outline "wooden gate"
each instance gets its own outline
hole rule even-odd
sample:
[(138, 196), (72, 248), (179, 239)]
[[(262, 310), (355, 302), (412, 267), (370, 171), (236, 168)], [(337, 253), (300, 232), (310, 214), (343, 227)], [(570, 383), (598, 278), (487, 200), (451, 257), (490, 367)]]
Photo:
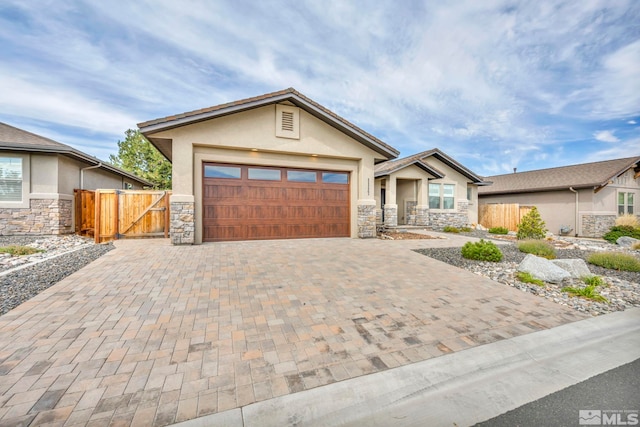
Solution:
[(169, 229), (169, 199), (170, 191), (124, 190), (76, 190), (76, 232), (82, 235), (93, 236), (96, 243), (125, 238), (135, 238), (168, 237)]
[(479, 223), (487, 228), (500, 227), (504, 227), (511, 231), (517, 231), (517, 227), (520, 222), (522, 217), (526, 215), (531, 210), (532, 206), (521, 206), (518, 204), (484, 204), (479, 206)]

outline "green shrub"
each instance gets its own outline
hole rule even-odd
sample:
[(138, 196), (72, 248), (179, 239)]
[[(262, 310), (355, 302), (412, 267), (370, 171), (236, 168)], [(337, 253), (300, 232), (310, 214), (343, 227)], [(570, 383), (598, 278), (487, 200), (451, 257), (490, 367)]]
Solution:
[(0, 253), (8, 253), (14, 256), (31, 255), (36, 253), (43, 252), (43, 250), (38, 249), (28, 246), (11, 245), (6, 247), (0, 247)]
[(556, 258), (556, 251), (554, 247), (546, 241), (542, 240), (525, 240), (517, 243), (517, 247), (521, 252), (528, 253), (551, 260)]
[(595, 290), (595, 286), (589, 285), (584, 288), (568, 287), (564, 287), (560, 290), (563, 292), (566, 292), (572, 295), (577, 296), (596, 301), (608, 303), (607, 299), (601, 295)]
[(587, 285), (592, 286), (605, 286), (607, 285), (605, 281), (601, 277), (596, 275), (591, 275), (593, 276), (588, 276), (582, 277), (582, 281)]
[(475, 260), (497, 262), (501, 261), (502, 257), (502, 253), (494, 243), (481, 239), (480, 241), (475, 243), (469, 242), (465, 243), (461, 250), (462, 256), (467, 259), (471, 259)]
[(461, 230), (457, 228), (452, 226), (445, 226), (443, 229), (444, 232), (453, 233), (459, 233), (460, 231)]
[(640, 228), (635, 228), (631, 226), (627, 225), (617, 225), (610, 228), (610, 231), (604, 234), (603, 238), (611, 243), (615, 244), (619, 237), (626, 236), (638, 239), (640, 239)]
[(507, 228), (503, 227), (491, 227), (493, 228), (489, 228), (488, 233), (493, 234), (497, 234), (504, 235), (508, 234), (509, 230)]
[(517, 272), (516, 274), (516, 278), (520, 281), (524, 283), (528, 283), (535, 284), (539, 286), (545, 286), (544, 282), (540, 280), (533, 277), (530, 273), (526, 272)]
[(468, 227), (464, 226), (466, 227), (461, 227), (459, 230), (462, 232), (470, 232), (473, 230), (469, 227)]
[(534, 205), (531, 210), (521, 220), (520, 224), (518, 225), (517, 238), (518, 240), (533, 239), (544, 239), (547, 230), (545, 226), (545, 223), (542, 219), (537, 209)]
[(640, 259), (637, 258), (630, 254), (614, 252), (597, 252), (590, 255), (587, 260), (588, 263), (599, 266), (604, 268), (622, 271), (640, 272)]

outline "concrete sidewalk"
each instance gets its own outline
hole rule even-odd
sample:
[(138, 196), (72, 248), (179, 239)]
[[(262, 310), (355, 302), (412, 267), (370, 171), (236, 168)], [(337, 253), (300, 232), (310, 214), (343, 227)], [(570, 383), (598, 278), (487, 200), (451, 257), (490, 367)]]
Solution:
[(348, 380), (256, 403), (240, 408), (177, 424), (181, 427), (219, 426), (260, 427), (293, 425), (302, 426), (424, 426), (468, 426), (483, 421), (604, 372), (640, 358), (640, 307), (629, 310), (567, 324), (558, 327), (500, 341), (377, 373)]

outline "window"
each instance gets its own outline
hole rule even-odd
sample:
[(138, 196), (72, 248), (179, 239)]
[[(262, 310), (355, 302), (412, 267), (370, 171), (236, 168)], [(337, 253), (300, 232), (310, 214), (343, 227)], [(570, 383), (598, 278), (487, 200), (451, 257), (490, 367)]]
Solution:
[(205, 178), (215, 178), (238, 179), (241, 177), (241, 167), (223, 166), (205, 165), (204, 170), (204, 174)]
[(618, 215), (630, 214), (634, 214), (634, 193), (618, 192)]
[(13, 202), (21, 202), (23, 194), (22, 185), (23, 178), (22, 171), (22, 158), (6, 157), (0, 157), (0, 201)]
[(455, 184), (429, 184), (429, 209), (455, 209)]
[(248, 178), (252, 180), (264, 180), (281, 181), (281, 170), (272, 169), (252, 168), (248, 168)]
[(454, 209), (454, 205), (455, 185), (451, 184), (444, 184), (443, 187), (443, 208), (446, 209)]
[(287, 173), (287, 181), (308, 182), (316, 182), (317, 178), (317, 173), (308, 171), (298, 171), (288, 170)]
[(473, 203), (473, 187), (469, 186), (467, 188), (467, 199), (470, 205), (471, 204)]
[(325, 183), (348, 184), (348, 175), (349, 174), (345, 173), (344, 173), (322, 172), (322, 182)]
[(440, 184), (429, 184), (429, 208), (432, 209), (439, 209), (441, 208), (440, 199)]

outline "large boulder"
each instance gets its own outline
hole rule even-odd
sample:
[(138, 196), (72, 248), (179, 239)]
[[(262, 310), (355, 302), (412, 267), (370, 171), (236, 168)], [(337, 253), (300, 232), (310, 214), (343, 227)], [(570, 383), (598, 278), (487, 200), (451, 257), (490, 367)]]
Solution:
[(557, 259), (551, 261), (552, 263), (568, 272), (572, 278), (580, 278), (592, 275), (586, 263), (583, 259)]
[(518, 267), (518, 271), (530, 273), (533, 277), (548, 283), (559, 283), (566, 279), (571, 277), (571, 274), (562, 268), (557, 266), (547, 259), (536, 256), (532, 254), (528, 254), (523, 260)]
[(627, 236), (622, 236), (618, 238), (616, 242), (618, 246), (631, 248), (634, 244), (640, 242), (640, 240)]

